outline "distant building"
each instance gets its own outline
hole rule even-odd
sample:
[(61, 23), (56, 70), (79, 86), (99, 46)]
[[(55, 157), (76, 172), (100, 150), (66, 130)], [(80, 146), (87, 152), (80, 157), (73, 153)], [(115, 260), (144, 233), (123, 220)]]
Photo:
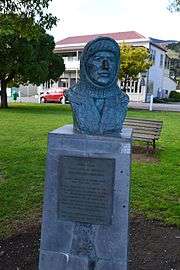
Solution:
[[(119, 44), (124, 42), (133, 46), (143, 46), (149, 49), (153, 62), (153, 64), (148, 71), (142, 74), (139, 74), (139, 78), (135, 81), (128, 81), (127, 93), (129, 96), (131, 101), (143, 101), (141, 102), (149, 101), (150, 97), (152, 94), (156, 97), (162, 98), (167, 97), (171, 91), (176, 89), (176, 83), (170, 76), (169, 69), (170, 63), (169, 58), (164, 47), (158, 44), (153, 42), (153, 39), (144, 37), (144, 36), (134, 31), (127, 32), (111, 33), (104, 34), (100, 34), (80, 36), (69, 37), (62, 40), (56, 43), (55, 52), (61, 54), (64, 60), (66, 70), (60, 78), (59, 86), (69, 87), (73, 84), (78, 81), (79, 77), (80, 63), (80, 57), (83, 49), (87, 42), (96, 38), (100, 36), (107, 36), (112, 38), (116, 40)], [(123, 82), (119, 82), (123, 86)]]

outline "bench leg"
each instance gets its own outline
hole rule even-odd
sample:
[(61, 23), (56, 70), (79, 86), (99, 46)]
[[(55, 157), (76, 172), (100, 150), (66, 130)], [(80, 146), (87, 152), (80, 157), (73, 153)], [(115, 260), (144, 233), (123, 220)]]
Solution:
[[(151, 151), (150, 146), (150, 142), (147, 142), (147, 153), (150, 153), (150, 149)], [(153, 148), (153, 152), (155, 152), (155, 148), (156, 148), (155, 144), (155, 140), (153, 140), (152, 143)]]

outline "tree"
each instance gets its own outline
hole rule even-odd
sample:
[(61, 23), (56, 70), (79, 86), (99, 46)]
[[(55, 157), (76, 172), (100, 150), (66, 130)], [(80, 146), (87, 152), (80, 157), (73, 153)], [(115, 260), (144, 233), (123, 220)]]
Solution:
[(180, 42), (175, 42), (177, 43), (172, 43), (167, 46), (168, 48), (178, 53), (180, 57)]
[(119, 78), (120, 80), (124, 80), (124, 91), (126, 91), (126, 86), (129, 79), (133, 79), (137, 78), (138, 74), (142, 72), (144, 72), (148, 70), (152, 64), (152, 62), (150, 59), (150, 55), (148, 49), (147, 49), (143, 47), (134, 47), (130, 45), (123, 43), (120, 45), (121, 55), (121, 60)]
[(13, 14), (11, 13), (18, 15), (23, 18), (30, 18), (45, 29), (51, 29), (54, 24), (55, 26), (58, 20), (57, 17), (52, 15), (52, 14), (47, 12), (48, 7), (51, 1), (53, 0), (1, 0), (0, 3), (0, 13), (3, 14)]
[(176, 42), (178, 43), (173, 43), (168, 45), (167, 47), (168, 49), (167, 53), (170, 58), (170, 75), (174, 77), (174, 78), (177, 82), (177, 87), (179, 90), (180, 84), (180, 42)]
[[(28, 21), (28, 29), (30, 26), (30, 30), (22, 31), (24, 20), (21, 16), (13, 14), (7, 14), (3, 15), (0, 15), (0, 69), (1, 91), (1, 107), (8, 107), (6, 89), (8, 84), (32, 83), (37, 85), (50, 79), (57, 80), (64, 70), (64, 64), (62, 58), (59, 56), (54, 54), (53, 49), (54, 51), (55, 45), (54, 38), (46, 33), (44, 29), (36, 23), (30, 18), (26, 18), (26, 21)], [(16, 27), (19, 25), (21, 27)]]
[(180, 12), (180, 0), (171, 0), (170, 2), (170, 6), (169, 4), (168, 9), (172, 12)]

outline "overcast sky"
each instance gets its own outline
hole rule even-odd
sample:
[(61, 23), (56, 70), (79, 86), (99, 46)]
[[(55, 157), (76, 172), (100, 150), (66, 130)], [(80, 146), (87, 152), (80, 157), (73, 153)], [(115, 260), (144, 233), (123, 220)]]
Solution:
[(134, 31), (138, 32), (146, 37), (152, 37), (160, 39), (173, 39), (180, 40), (180, 13), (171, 14), (167, 9), (168, 3), (169, 0), (62, 0), (52, 0), (49, 10), (60, 19), (58, 26), (52, 29), (51, 33), (55, 38), (56, 42), (57, 41), (70, 36), (101, 33), (129, 31)]

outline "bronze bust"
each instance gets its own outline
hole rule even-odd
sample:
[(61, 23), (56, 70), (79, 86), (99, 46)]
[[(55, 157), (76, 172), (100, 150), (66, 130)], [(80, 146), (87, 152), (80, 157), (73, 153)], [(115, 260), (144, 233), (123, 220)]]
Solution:
[(116, 41), (108, 37), (100, 37), (88, 43), (84, 49), (80, 61), (80, 81), (69, 89), (68, 97), (73, 111), (74, 127), (74, 131), (77, 132), (92, 135), (114, 135), (120, 133), (126, 115), (129, 98), (117, 85), (120, 62), (120, 49)]

